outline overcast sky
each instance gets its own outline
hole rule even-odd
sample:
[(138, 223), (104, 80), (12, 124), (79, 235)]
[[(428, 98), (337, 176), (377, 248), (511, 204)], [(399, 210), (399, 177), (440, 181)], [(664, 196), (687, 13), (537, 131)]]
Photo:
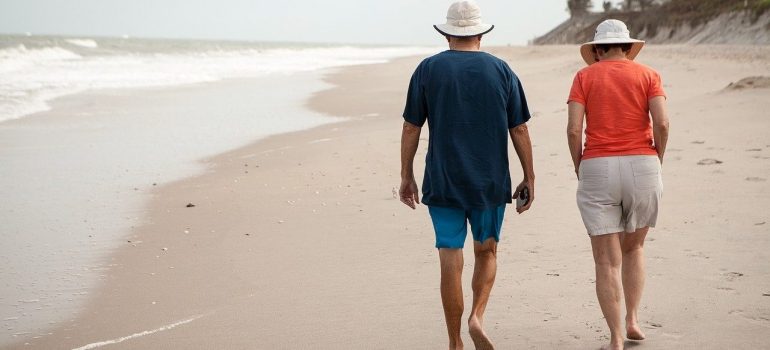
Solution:
[[(301, 0), (29, 0), (0, 0), (0, 33), (16, 33), (51, 34), (77, 36), (115, 36), (128, 35), (134, 37), (214, 39), (269, 41), (427, 45), (444, 43), (431, 26), (445, 21), (446, 10), (453, 0), (339, 0), (323, 1)], [(566, 0), (478, 0), (485, 21), (496, 26), (495, 30), (485, 37), (485, 44), (504, 45), (523, 45), (536, 36), (544, 34), (567, 18)], [(598, 7), (602, 0), (594, 0)]]

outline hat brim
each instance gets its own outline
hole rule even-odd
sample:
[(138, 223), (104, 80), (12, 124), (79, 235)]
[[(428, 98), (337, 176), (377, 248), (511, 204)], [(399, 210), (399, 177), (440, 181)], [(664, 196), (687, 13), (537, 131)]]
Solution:
[(589, 65), (597, 62), (593, 52), (593, 45), (600, 44), (632, 44), (632, 47), (626, 56), (630, 60), (634, 60), (642, 49), (644, 47), (645, 41), (634, 39), (608, 38), (606, 39), (602, 39), (589, 42), (581, 45), (580, 50), (581, 55), (585, 62)]
[(489, 32), (494, 29), (494, 25), (482, 23), (474, 26), (470, 26), (462, 27), (454, 26), (447, 24), (438, 24), (433, 26), (437, 31), (443, 35), (447, 36), (458, 37), (471, 37), (485, 34)]

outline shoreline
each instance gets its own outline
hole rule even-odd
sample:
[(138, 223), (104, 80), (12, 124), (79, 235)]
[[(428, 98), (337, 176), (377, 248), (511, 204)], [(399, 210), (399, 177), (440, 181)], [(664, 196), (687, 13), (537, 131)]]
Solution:
[[(270, 109), (277, 115), (287, 114), (295, 116), (294, 122), (278, 126), (284, 130), (306, 130), (316, 125), (339, 122), (337, 118), (303, 110), (299, 104), (314, 93), (328, 87), (321, 79), (322, 71), (255, 78), (230, 79), (167, 88), (159, 87), (95, 90), (61, 97), (51, 101), (51, 110), (3, 122), (0, 131), (8, 146), (0, 156), (9, 166), (0, 173), (5, 180), (5, 201), (0, 206), (8, 217), (6, 230), (0, 233), (9, 243), (2, 254), (5, 268), (0, 271), (9, 277), (1, 297), (3, 326), (8, 333), (0, 338), (0, 344), (12, 343), (17, 338), (38, 336), (50, 325), (70, 321), (87, 304), (91, 294), (100, 288), (112, 267), (111, 257), (137, 228), (147, 223), (146, 208), (153, 199), (157, 187), (209, 172), (207, 159), (265, 138), (275, 127), (252, 128), (251, 133), (259, 136), (246, 136), (247, 132), (228, 133), (223, 122), (219, 127), (219, 133), (227, 133), (227, 140), (200, 140), (188, 146), (181, 145), (202, 131), (191, 127), (171, 128), (174, 123), (213, 124), (202, 120), (209, 117), (205, 111), (219, 108), (229, 114), (244, 113), (227, 104), (240, 98), (241, 105), (259, 110), (254, 96), (271, 94), (242, 92), (269, 86), (278, 94), (290, 87), (293, 91), (284, 98), (263, 97), (278, 107)], [(191, 96), (209, 97), (210, 106), (195, 111), (180, 105)], [(176, 110), (189, 110), (172, 119), (164, 114), (165, 104)], [(286, 88), (272, 82), (281, 79)], [(300, 84), (302, 89), (293, 88), (291, 84)], [(240, 129), (249, 124), (238, 122)], [(284, 100), (293, 102), (278, 106)], [(112, 144), (103, 144), (108, 138)], [(258, 123), (269, 122), (263, 118)]]
[[(155, 188), (145, 224), (127, 239), (141, 239), (141, 245), (121, 247), (109, 258), (115, 265), (77, 319), (57, 326), (53, 335), (35, 340), (33, 348), (78, 347), (178, 325), (128, 340), (116, 348), (305, 348), (432, 348), (444, 343), (443, 317), (438, 296), (438, 272), (430, 224), (424, 208), (412, 213), (391, 197), (392, 186), (398, 186), (398, 147), (403, 99), (409, 76), (420, 59), (413, 57), (376, 65), (346, 67), (328, 73), (324, 80), (336, 86), (313, 95), (304, 105), (351, 120), (267, 138), (204, 160), (210, 171)], [(718, 121), (725, 104), (740, 111), (745, 121), (767, 126), (769, 122), (760, 118), (769, 103), (759, 100), (762, 90), (712, 94), (727, 79), (738, 80), (744, 76), (724, 77), (708, 71), (722, 61), (681, 62), (682, 52), (654, 46), (651, 53), (668, 53), (670, 58), (653, 58), (670, 86), (672, 124), (681, 126), (673, 135), (667, 162), (667, 212), (649, 241), (649, 285), (643, 304), (643, 322), (651, 348), (696, 347), (733, 344), (741, 335), (740, 346), (762, 345), (752, 336), (766, 330), (770, 308), (765, 308), (761, 290), (770, 289), (770, 274), (754, 261), (765, 261), (769, 253), (750, 250), (754, 247), (769, 248), (763, 213), (749, 212), (732, 197), (726, 200), (737, 207), (726, 213), (716, 203), (716, 193), (698, 194), (711, 182), (770, 171), (766, 159), (747, 164), (744, 155), (770, 156), (770, 140), (764, 141), (760, 127), (749, 131), (752, 137), (722, 141), (719, 134), (736, 135), (739, 125), (713, 130), (709, 126), (685, 121)], [(498, 277), (485, 327), (500, 347), (550, 347), (576, 349), (602, 343), (604, 325), (591, 286), (592, 261), (571, 196), (575, 192), (565, 144), (561, 142), (563, 105), (555, 105), (552, 91), (566, 91), (580, 56), (559, 59), (549, 55), (572, 53), (572, 48), (490, 48), (509, 61), (524, 83), (533, 111), (532, 129), (538, 175), (540, 206), (527, 215), (506, 217), (499, 255)], [(770, 190), (761, 182), (739, 182), (735, 194), (752, 193), (760, 204), (770, 204)], [(741, 165), (737, 168), (706, 169), (693, 164), (699, 159), (710, 156)], [(724, 68), (729, 74), (757, 71), (770, 76), (770, 67), (745, 67), (740, 63)], [(724, 229), (746, 231), (746, 242), (719, 240)], [(721, 222), (722, 214), (743, 217), (752, 223)], [(689, 79), (688, 68), (704, 74), (697, 88)], [(710, 205), (696, 213), (686, 205), (696, 200)], [(706, 140), (707, 148), (690, 142), (698, 136)], [(512, 179), (516, 182), (520, 172), (512, 160)], [(423, 139), (416, 159), (423, 159), (426, 145)], [(733, 155), (734, 148), (761, 150)], [(708, 106), (692, 116), (692, 106)], [(701, 322), (696, 325), (686, 324), (694, 316)], [(414, 173), (421, 174), (422, 164), (418, 161)], [(466, 249), (466, 263), (474, 261)], [(553, 217), (553, 210), (567, 214)], [(735, 258), (739, 252), (751, 257)]]

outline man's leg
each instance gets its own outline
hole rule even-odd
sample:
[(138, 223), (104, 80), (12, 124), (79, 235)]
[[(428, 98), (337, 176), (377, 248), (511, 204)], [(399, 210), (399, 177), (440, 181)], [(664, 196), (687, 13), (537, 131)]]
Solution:
[(441, 248), (439, 251), (441, 270), (441, 280), (440, 287), (442, 300), (449, 339), (449, 350), (456, 350), (463, 349), (463, 343), (460, 336), (461, 325), (461, 321), (464, 308), (461, 276), (463, 267), (463, 256), (462, 249), (455, 249)]
[(643, 340), (645, 336), (638, 324), (638, 309), (640, 302), (645, 281), (645, 270), (643, 248), (645, 239), (648, 232), (649, 228), (642, 228), (633, 233), (627, 233), (621, 234), (622, 266), (622, 284), (625, 297), (626, 311), (626, 335), (628, 339), (637, 340)]
[(493, 349), (492, 343), (488, 338), (483, 330), (483, 316), (495, 279), (497, 266), (496, 261), (496, 255), (497, 243), (494, 238), (490, 238), (483, 242), (474, 241), (475, 264), (472, 282), (473, 296), (473, 301), (471, 313), (468, 321), (470, 334), (477, 349)]
[(602, 349), (622, 350), (624, 345), (624, 338), (622, 333), (621, 312), (621, 288), (620, 271), (622, 259), (622, 255), (620, 243), (620, 233), (591, 236), (596, 275), (596, 292), (601, 309), (611, 333), (611, 340), (610, 344)]

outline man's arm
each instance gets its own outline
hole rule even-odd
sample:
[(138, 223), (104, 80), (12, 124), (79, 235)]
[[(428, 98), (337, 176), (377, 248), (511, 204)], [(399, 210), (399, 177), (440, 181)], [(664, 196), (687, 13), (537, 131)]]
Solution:
[(576, 174), (579, 178), (578, 172), (582, 156), (583, 146), (583, 126), (585, 111), (585, 107), (580, 103), (574, 101), (570, 101), (568, 107), (568, 118), (567, 135), (570, 152)]
[(518, 197), (520, 192), (526, 187), (529, 193), (529, 199), (525, 206), (516, 209), (519, 214), (520, 214), (529, 209), (535, 197), (534, 184), (535, 178), (531, 142), (526, 123), (525, 123), (513, 128), (509, 129), (511, 139), (521, 164), (524, 176), (523, 180), (517, 187), (513, 196), (514, 198)]
[(664, 96), (656, 96), (649, 100), (649, 106), (653, 124), (653, 132), (654, 142), (661, 164), (662, 164), (669, 134), (669, 121), (666, 109), (665, 98)]
[(414, 158), (419, 144), (419, 140), (422, 128), (405, 121), (403, 124), (401, 143), (401, 184), (399, 194), (400, 200), (405, 204), (413, 209), (416, 209), (416, 204), (420, 204), (418, 188), (414, 177), (413, 166)]

